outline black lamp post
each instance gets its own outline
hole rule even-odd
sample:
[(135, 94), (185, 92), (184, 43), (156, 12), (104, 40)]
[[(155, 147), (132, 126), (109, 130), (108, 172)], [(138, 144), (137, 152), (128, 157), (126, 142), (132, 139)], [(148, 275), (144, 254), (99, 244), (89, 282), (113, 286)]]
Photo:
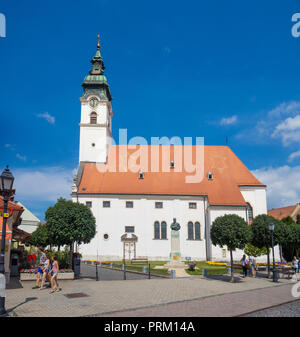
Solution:
[(271, 241), (272, 247), (273, 263), (273, 282), (278, 282), (277, 271), (276, 272), (275, 260), (274, 249), (274, 245), (273, 234), (275, 227), (273, 222), (270, 222), (269, 225), (269, 229), (271, 233)]
[(3, 208), (3, 218), (2, 231), (1, 240), (0, 263), (0, 315), (6, 314), (5, 305), (5, 249), (6, 233), (6, 229), (7, 219), (9, 215), (7, 212), (9, 198), (12, 192), (12, 189), (14, 178), (12, 174), (9, 170), (8, 165), (2, 173), (0, 177), (0, 195), (3, 196), (4, 205)]

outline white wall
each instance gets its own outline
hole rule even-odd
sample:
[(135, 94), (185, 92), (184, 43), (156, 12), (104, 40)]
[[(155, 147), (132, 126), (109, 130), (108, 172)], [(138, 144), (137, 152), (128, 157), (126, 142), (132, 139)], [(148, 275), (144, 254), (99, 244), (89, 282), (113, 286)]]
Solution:
[(266, 188), (264, 187), (250, 187), (246, 186), (248, 187), (240, 187), (240, 190), (246, 202), (247, 202), (252, 206), (253, 210), (253, 217), (255, 217), (258, 215), (267, 213), (267, 207)]

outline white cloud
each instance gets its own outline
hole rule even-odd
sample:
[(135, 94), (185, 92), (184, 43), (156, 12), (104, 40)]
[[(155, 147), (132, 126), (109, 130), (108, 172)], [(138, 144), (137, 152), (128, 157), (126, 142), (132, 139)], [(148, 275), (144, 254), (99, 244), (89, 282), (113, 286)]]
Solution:
[(227, 118), (222, 118), (220, 122), (220, 125), (231, 125), (236, 123), (237, 121), (237, 116), (235, 115), (232, 116)]
[(45, 168), (36, 168), (16, 169), (13, 173), (15, 177), (14, 187), (16, 188), (16, 200), (22, 201), (38, 201), (36, 202), (48, 201), (55, 202), (60, 197), (64, 197), (70, 199), (71, 190), (73, 174), (73, 169), (66, 169), (62, 167), (53, 167)]
[(281, 138), (283, 145), (286, 146), (294, 142), (299, 142), (300, 140), (300, 115), (298, 115), (294, 117), (290, 117), (286, 119), (276, 126), (276, 127), (272, 135), (273, 138)]
[(253, 116), (252, 120), (256, 122), (247, 129), (242, 130), (236, 137), (238, 139), (244, 139), (248, 141), (264, 144), (270, 142), (270, 139), (280, 139), (284, 146), (299, 142), (300, 138), (299, 118), (300, 116), (300, 102), (294, 101), (284, 102), (272, 109), (267, 111), (263, 111), (258, 114), (252, 114)]
[(282, 207), (295, 204), (300, 202), (300, 166), (293, 167), (285, 165), (285, 166), (274, 168), (270, 167), (257, 169), (252, 172), (260, 181), (267, 185), (268, 209)]
[(18, 153), (17, 152), (16, 157), (22, 161), (26, 161), (27, 158), (25, 157), (27, 156), (23, 156)]
[(43, 118), (48, 122), (51, 124), (54, 124), (55, 122), (55, 117), (51, 116), (47, 111), (46, 113), (40, 114), (37, 115), (38, 118)]
[(298, 151), (291, 153), (289, 156), (288, 161), (291, 162), (295, 159), (295, 158), (300, 157), (300, 151)]

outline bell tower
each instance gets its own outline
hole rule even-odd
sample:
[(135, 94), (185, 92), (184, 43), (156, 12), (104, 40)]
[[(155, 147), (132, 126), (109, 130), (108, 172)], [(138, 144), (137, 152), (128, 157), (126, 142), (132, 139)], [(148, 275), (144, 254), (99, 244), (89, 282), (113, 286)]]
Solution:
[(106, 78), (104, 74), (105, 66), (100, 51), (100, 37), (98, 34), (98, 41), (96, 54), (91, 61), (92, 65), (92, 68), (82, 84), (83, 90), (83, 94), (80, 99), (81, 105), (80, 137), (79, 162), (88, 162), (105, 163), (107, 159), (108, 148), (112, 136), (111, 131), (111, 123), (113, 114), (111, 102), (112, 98)]

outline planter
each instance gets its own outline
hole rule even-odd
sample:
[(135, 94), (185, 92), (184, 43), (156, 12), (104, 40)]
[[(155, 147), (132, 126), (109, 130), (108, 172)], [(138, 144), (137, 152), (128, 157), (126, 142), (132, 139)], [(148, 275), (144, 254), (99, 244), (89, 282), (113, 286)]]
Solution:
[[(20, 273), (20, 280), (23, 281), (35, 281), (36, 279), (36, 274), (34, 273)], [(58, 273), (58, 280), (70, 280), (74, 279), (74, 272), (68, 272), (64, 273)]]

